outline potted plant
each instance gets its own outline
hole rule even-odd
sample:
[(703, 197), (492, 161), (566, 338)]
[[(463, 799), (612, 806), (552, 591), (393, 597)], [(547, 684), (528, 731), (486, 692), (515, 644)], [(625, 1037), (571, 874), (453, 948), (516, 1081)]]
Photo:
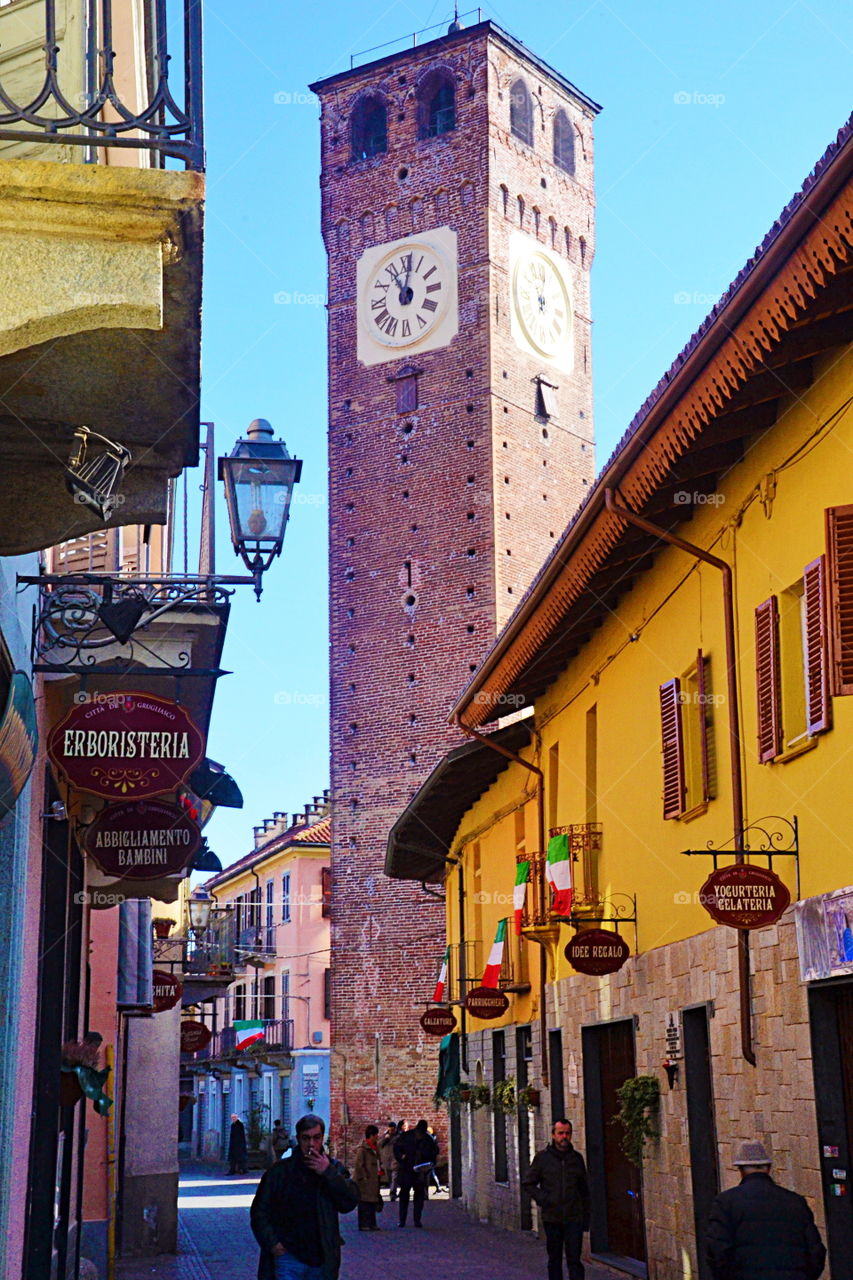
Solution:
[(490, 1087), (484, 1083), (482, 1084), (474, 1084), (471, 1088), (471, 1095), (468, 1104), (471, 1110), (474, 1111), (489, 1106), (491, 1099), (491, 1092)]
[(527, 1085), (517, 1091), (517, 1101), (519, 1108), (532, 1110), (540, 1105), (541, 1095), (539, 1088), (531, 1085)]
[(493, 1086), (491, 1096), (491, 1106), (493, 1111), (499, 1114), (510, 1114), (515, 1112), (518, 1106), (515, 1077), (509, 1077), (503, 1080), (496, 1081)]
[(152, 921), (156, 938), (167, 939), (175, 923), (173, 919), (165, 917), (154, 917)]
[(660, 1097), (660, 1085), (657, 1076), (637, 1076), (627, 1080), (616, 1092), (620, 1105), (620, 1110), (610, 1123), (621, 1124), (623, 1131), (621, 1147), (628, 1160), (638, 1167), (642, 1167), (645, 1145), (646, 1141), (658, 1137), (656, 1122)]

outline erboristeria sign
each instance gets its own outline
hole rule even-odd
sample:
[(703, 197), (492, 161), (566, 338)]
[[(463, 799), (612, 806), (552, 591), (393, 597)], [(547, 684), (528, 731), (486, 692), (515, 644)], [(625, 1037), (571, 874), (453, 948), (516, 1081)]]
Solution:
[(182, 705), (149, 694), (129, 693), (111, 700), (74, 706), (49, 736), (46, 748), (51, 761), (74, 788), (108, 798), (144, 798), (175, 790), (201, 760), (204, 752), (204, 737)]
[(200, 832), (197, 825), (182, 808), (164, 799), (124, 802), (106, 806), (85, 831), (83, 841), (85, 849), (106, 875), (144, 880), (177, 874), (187, 866), (199, 846)]

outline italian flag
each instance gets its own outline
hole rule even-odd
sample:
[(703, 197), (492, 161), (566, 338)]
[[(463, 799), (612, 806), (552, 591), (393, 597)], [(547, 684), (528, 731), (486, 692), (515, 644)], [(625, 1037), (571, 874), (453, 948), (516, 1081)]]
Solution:
[(450, 947), (448, 946), (446, 949), (432, 998), (433, 1002), (437, 1004), (443, 1002), (447, 973)]
[(506, 920), (502, 919), (499, 923), (493, 944), (484, 971), (481, 983), (481, 987), (496, 988), (498, 984), (506, 935)]
[(562, 834), (550, 838), (547, 851), (547, 879), (554, 892), (551, 908), (552, 913), (559, 916), (565, 916), (571, 913), (573, 893), (571, 860), (568, 835)]
[(265, 1034), (263, 1021), (258, 1020), (236, 1020), (233, 1024), (235, 1031), (235, 1046), (237, 1050), (242, 1050), (257, 1041), (264, 1038)]
[(514, 920), (514, 930), (517, 937), (522, 935), (522, 917), (526, 896), (526, 889), (529, 873), (530, 863), (528, 859), (517, 864), (516, 876), (513, 894)]

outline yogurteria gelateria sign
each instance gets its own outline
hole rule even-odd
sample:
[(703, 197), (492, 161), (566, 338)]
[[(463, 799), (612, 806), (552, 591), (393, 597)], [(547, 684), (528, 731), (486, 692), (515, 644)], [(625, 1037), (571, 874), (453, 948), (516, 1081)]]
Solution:
[(200, 844), (200, 832), (197, 825), (182, 808), (166, 800), (155, 799), (124, 802), (107, 806), (84, 831), (84, 848), (106, 875), (145, 880), (176, 874), (186, 867)]
[(49, 735), (47, 749), (50, 760), (74, 788), (107, 798), (143, 798), (175, 790), (198, 764), (204, 753), (203, 735), (183, 707), (172, 701), (141, 693), (130, 693), (125, 695), (108, 695), (101, 701), (75, 706)]
[(756, 865), (743, 863), (719, 868), (711, 873), (700, 891), (699, 901), (716, 922), (740, 929), (753, 929), (776, 923), (790, 904), (790, 895), (785, 885), (774, 872)]

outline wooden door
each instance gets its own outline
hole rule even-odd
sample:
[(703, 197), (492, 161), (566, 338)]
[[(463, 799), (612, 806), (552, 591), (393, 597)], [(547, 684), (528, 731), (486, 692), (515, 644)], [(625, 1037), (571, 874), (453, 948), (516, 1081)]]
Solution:
[(622, 1128), (610, 1122), (620, 1109), (616, 1091), (625, 1081), (635, 1075), (634, 1032), (633, 1023), (627, 1020), (604, 1025), (597, 1029), (599, 1042), (600, 1095), (603, 1126), (603, 1154), (608, 1252), (644, 1262), (646, 1258), (640, 1173), (628, 1160), (621, 1148)]

